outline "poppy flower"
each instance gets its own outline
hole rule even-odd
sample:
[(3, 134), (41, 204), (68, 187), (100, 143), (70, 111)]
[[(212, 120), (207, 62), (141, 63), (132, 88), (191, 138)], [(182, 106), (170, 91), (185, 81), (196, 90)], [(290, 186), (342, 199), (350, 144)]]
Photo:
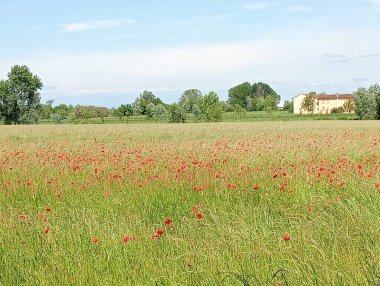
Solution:
[(156, 232), (157, 235), (163, 235), (164, 234), (164, 230), (162, 229), (157, 229)]
[(26, 221), (26, 215), (22, 214), (20, 214), (19, 217), (20, 221)]
[(51, 207), (46, 207), (45, 210), (46, 212), (50, 212), (52, 210)]
[(258, 190), (259, 188), (259, 186), (257, 184), (253, 186), (253, 190)]
[(47, 225), (44, 229), (44, 233), (47, 234), (49, 233), (50, 229)]
[(97, 244), (100, 242), (100, 239), (96, 237), (95, 237), (91, 239), (91, 242), (96, 245)]
[(202, 213), (197, 213), (196, 216), (197, 219), (201, 220), (203, 217)]
[(289, 234), (285, 234), (283, 237), (284, 241), (289, 241), (291, 238)]
[(172, 220), (170, 218), (166, 218), (164, 221), (164, 223), (165, 227), (166, 227), (172, 223)]
[(124, 243), (128, 243), (130, 241), (134, 239), (134, 238), (127, 235), (125, 236), (124, 236), (122, 240)]

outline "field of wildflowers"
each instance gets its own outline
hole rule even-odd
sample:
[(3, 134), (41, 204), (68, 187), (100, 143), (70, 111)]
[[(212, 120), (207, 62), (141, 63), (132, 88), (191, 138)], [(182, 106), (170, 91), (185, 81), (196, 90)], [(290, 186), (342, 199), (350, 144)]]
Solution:
[(380, 143), (380, 122), (313, 121), (309, 122), (275, 122), (163, 125), (0, 126), (0, 285), (269, 285), (380, 285)]

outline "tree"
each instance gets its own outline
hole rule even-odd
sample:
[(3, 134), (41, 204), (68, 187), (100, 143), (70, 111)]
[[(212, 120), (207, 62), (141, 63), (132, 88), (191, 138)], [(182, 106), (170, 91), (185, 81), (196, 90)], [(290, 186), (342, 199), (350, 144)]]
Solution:
[(260, 111), (266, 109), (276, 109), (280, 101), (280, 96), (267, 84), (260, 82), (256, 83), (252, 85), (247, 82), (245, 82), (230, 89), (228, 95), (229, 99), (228, 100), (231, 105), (239, 104), (242, 107), (249, 111)]
[(288, 111), (289, 113), (293, 113), (293, 102), (291, 101), (285, 100), (283, 109), (284, 111)]
[(377, 111), (377, 119), (380, 119), (380, 85), (376, 84), (369, 87), (369, 92), (374, 94), (376, 99)]
[(152, 103), (149, 103), (146, 107), (145, 111), (145, 115), (149, 118), (153, 118), (153, 112), (156, 107), (156, 105)]
[(374, 89), (368, 90), (364, 88), (359, 88), (354, 94), (355, 112), (361, 121), (362, 120), (376, 119), (378, 118), (378, 114), (377, 112), (378, 110), (376, 98), (376, 93), (372, 91)]
[(162, 104), (158, 104), (156, 105), (155, 105), (153, 110), (152, 113), (152, 117), (157, 123), (165, 119), (167, 115), (167, 111), (163, 105)]
[(207, 121), (211, 121), (215, 122), (216, 121), (221, 121), (221, 119), (223, 112), (223, 108), (218, 96), (215, 92), (209, 92), (208, 94), (203, 97), (202, 102), (200, 108), (202, 112), (205, 116)]
[(155, 105), (159, 104), (163, 104), (162, 100), (154, 95), (153, 92), (145, 90), (135, 101), (133, 104), (134, 114), (137, 115), (141, 114), (146, 115), (146, 107), (151, 103)]
[(272, 109), (276, 109), (279, 103), (281, 98), (268, 84), (260, 82), (253, 84), (251, 90), (251, 96), (253, 100), (257, 98), (265, 98), (266, 101), (262, 110), (267, 107), (272, 107)]
[(196, 89), (190, 89), (185, 91), (184, 91), (182, 95), (179, 100), (178, 104), (184, 107), (187, 111), (187, 112), (191, 112), (193, 108), (194, 105), (199, 105), (199, 104), (202, 99), (202, 94), (200, 90)]
[(246, 111), (243, 107), (238, 104), (235, 104), (234, 110), (235, 114), (235, 116), (236, 120), (240, 121), (241, 119), (246, 117)]
[(59, 105), (54, 107), (53, 110), (53, 114), (57, 114), (61, 116), (63, 118), (68, 118), (73, 111), (74, 109), (75, 108), (71, 105), (61, 104)]
[(123, 104), (118, 107), (118, 108), (113, 111), (114, 116), (119, 118), (120, 121), (122, 121), (123, 117), (127, 117), (127, 123), (130, 116), (132, 116), (133, 112), (133, 109), (131, 104)]
[(354, 110), (355, 105), (354, 104), (354, 99), (352, 98), (350, 98), (344, 102), (343, 107), (344, 111), (350, 113)]
[(197, 104), (194, 104), (192, 110), (193, 115), (194, 113), (195, 121), (197, 122), (201, 119), (202, 115), (202, 112), (200, 108)]
[(187, 115), (186, 109), (182, 106), (176, 103), (169, 105), (169, 121), (172, 123), (185, 123)]
[(36, 123), (38, 120), (38, 111), (40, 104), (40, 97), (39, 90), (41, 90), (43, 86), (41, 79), (36, 75), (32, 74), (27, 66), (19, 66), (17, 65), (12, 67), (10, 72), (8, 74), (8, 79), (0, 81), (0, 117), (5, 124), (27, 124)]
[(310, 92), (303, 100), (301, 104), (301, 108), (311, 113), (312, 115), (314, 112), (316, 107), (317, 101), (316, 96), (318, 95), (314, 92)]
[(247, 108), (247, 99), (252, 97), (251, 96), (251, 90), (252, 88), (250, 83), (249, 82), (245, 82), (243, 83), (238, 85), (228, 90), (228, 103), (231, 105), (239, 104), (242, 107)]

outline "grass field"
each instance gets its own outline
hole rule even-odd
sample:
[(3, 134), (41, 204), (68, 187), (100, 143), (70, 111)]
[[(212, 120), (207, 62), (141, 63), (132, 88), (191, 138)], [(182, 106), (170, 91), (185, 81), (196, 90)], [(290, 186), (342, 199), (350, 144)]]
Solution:
[(338, 121), (299, 121), (295, 122), (256, 122), (252, 123), (101, 125), (21, 126), (0, 126), (0, 285), (266, 285), (380, 285), (380, 122)]

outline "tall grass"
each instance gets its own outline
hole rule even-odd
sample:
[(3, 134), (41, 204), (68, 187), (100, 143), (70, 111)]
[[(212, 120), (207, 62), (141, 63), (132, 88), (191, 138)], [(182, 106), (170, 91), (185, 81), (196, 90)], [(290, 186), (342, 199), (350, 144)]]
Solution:
[[(380, 285), (379, 229), (380, 221), (380, 122), (315, 122), (273, 122), (167, 125), (136, 125), (24, 126), (0, 127), (0, 281), (0, 285), (275, 285)], [(164, 235), (155, 235), (158, 229), (163, 229)], [(164, 222), (168, 217), (173, 221), (168, 226)]]

